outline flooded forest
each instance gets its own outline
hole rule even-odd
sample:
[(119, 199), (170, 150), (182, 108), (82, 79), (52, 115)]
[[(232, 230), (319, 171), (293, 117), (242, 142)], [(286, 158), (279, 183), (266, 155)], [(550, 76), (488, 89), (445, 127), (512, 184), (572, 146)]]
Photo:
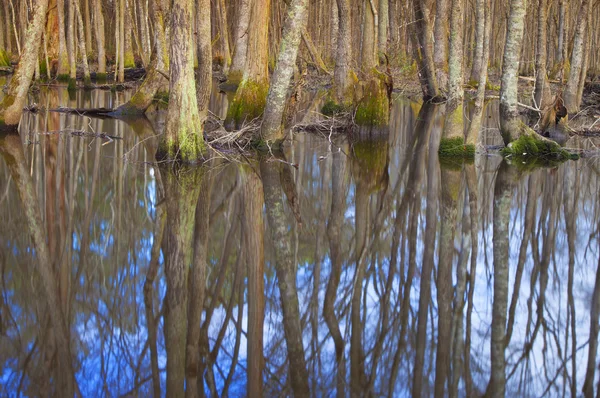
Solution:
[(598, 397), (600, 393), (600, 42), (600, 2), (589, 0), (0, 0), (0, 397), (288, 397)]

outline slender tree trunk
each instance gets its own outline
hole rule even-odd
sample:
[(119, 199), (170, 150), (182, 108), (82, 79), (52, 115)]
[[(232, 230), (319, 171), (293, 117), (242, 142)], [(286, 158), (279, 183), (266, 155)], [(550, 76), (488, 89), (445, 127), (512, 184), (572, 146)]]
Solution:
[(20, 58), (19, 63), (9, 84), (8, 90), (0, 103), (0, 131), (16, 131), (23, 111), (33, 76), (38, 57), (42, 35), (46, 19), (46, 14), (48, 7), (48, 0), (40, 0), (36, 2), (33, 11), (33, 18), (27, 28), (23, 52)]
[(143, 114), (150, 107), (155, 96), (159, 90), (165, 86), (168, 82), (164, 75), (168, 73), (168, 61), (169, 57), (165, 31), (164, 15), (162, 7), (158, 1), (153, 1), (152, 18), (155, 31), (155, 38), (150, 63), (146, 77), (136, 92), (129, 101), (118, 108), (116, 112), (122, 114)]
[(570, 71), (566, 87), (564, 93), (564, 104), (569, 114), (577, 113), (580, 105), (578, 99), (578, 88), (580, 83), (581, 73), (583, 68), (584, 52), (586, 37), (588, 14), (590, 11), (590, 0), (583, 0), (580, 9), (577, 19), (570, 66)]
[[(246, 60), (242, 80), (238, 87), (233, 100), (229, 107), (226, 122), (227, 127), (239, 127), (246, 122), (259, 117), (264, 113), (269, 86), (268, 60), (269, 56), (269, 20), (271, 5), (271, 0), (250, 0), (250, 20), (247, 31), (248, 40), (247, 45)], [(237, 70), (232, 67), (231, 75)]]
[(229, 33), (227, 13), (227, 7), (224, 0), (218, 0), (218, 8), (219, 12), (218, 19), (219, 17), (220, 37), (221, 46), (223, 53), (223, 73), (227, 74), (229, 72), (229, 68), (231, 64), (231, 52), (229, 42)]
[(125, 0), (119, 0), (118, 19), (117, 17), (118, 25), (118, 44), (117, 49), (118, 57), (118, 63), (117, 82), (124, 82), (125, 52)]
[(308, 0), (292, 0), (287, 9), (287, 14), (284, 23), (280, 49), (275, 70), (272, 77), (266, 104), (265, 111), (261, 127), (261, 139), (269, 146), (273, 143), (281, 142), (283, 139), (282, 118), (287, 99), (292, 76), (294, 72), (296, 60), (302, 32), (305, 27), (307, 19)]
[(379, 59), (381, 60), (384, 56), (388, 54), (388, 40), (389, 36), (388, 33), (390, 21), (389, 6), (389, 0), (379, 0), (379, 24), (378, 41), (378, 45)]
[(79, 0), (68, 0), (68, 25), (67, 38), (69, 66), (69, 89), (76, 89), (76, 76), (77, 66), (76, 57), (77, 53), (76, 48), (76, 41), (77, 43), (76, 32), (75, 5), (74, 2)]
[(194, 63), (192, 45), (193, 8), (194, 0), (175, 0), (172, 6), (171, 12), (170, 31), (171, 35), (170, 44), (170, 78), (169, 103), (166, 127), (166, 132), (159, 149), (159, 156), (171, 159), (179, 158), (184, 161), (193, 161), (199, 159), (205, 148), (202, 129), (203, 121), (199, 115), (193, 67)]
[(234, 31), (234, 45), (233, 56), (228, 78), (228, 83), (234, 85), (236, 89), (242, 79), (246, 65), (247, 52), (248, 48), (249, 29), (251, 6), (253, 0), (240, 0), (238, 4), (237, 13), (237, 22)]
[(105, 36), (104, 19), (102, 9), (102, 1), (94, 1), (95, 7), (95, 12), (94, 16), (96, 31), (97, 54), (98, 62), (98, 68), (96, 76), (96, 80), (100, 82), (106, 81), (106, 66), (105, 43)]
[(135, 58), (133, 48), (132, 38), (133, 32), (133, 21), (131, 15), (131, 9), (132, 7), (131, 0), (124, 0), (125, 4), (125, 11), (123, 16), (124, 24), (124, 45), (123, 68), (135, 68)]
[(548, 56), (547, 51), (547, 28), (548, 0), (539, 0), (537, 12), (538, 12), (536, 66), (536, 85), (534, 98), (537, 106), (542, 112), (546, 112), (548, 107), (553, 106), (553, 98), (547, 76), (547, 68), (546, 68)]
[(351, 102), (353, 98), (352, 88), (353, 84), (352, 77), (353, 73), (352, 66), (352, 48), (351, 43), (352, 37), (350, 7), (350, 0), (337, 0), (338, 14), (339, 24), (336, 55), (336, 63), (334, 71), (334, 88), (336, 100), (339, 104), (347, 104)]
[(475, 22), (475, 37), (474, 41), (475, 45), (475, 50), (472, 65), (471, 73), (469, 81), (472, 84), (480, 85), (482, 80), (481, 76), (484, 69), (487, 70), (487, 64), (483, 64), (484, 40), (484, 34), (486, 8), (488, 5), (486, 0), (476, 0), (476, 7), (475, 11), (476, 15)]
[[(90, 4), (89, 6), (90, 0), (84, 0), (84, 12), (83, 16), (85, 33), (85, 44), (87, 51), (89, 51), (91, 56), (93, 51), (92, 38), (92, 26), (91, 21)], [(78, 7), (79, 9), (79, 2)]]
[(412, 24), (413, 34), (417, 38), (419, 56), (418, 57), (419, 70), (418, 73), (424, 100), (440, 98), (440, 93), (437, 81), (433, 56), (434, 52), (430, 26), (429, 11), (422, 0), (411, 0), (413, 5), (415, 22)]
[(210, 0), (198, 0), (197, 31), (196, 39), (197, 43), (198, 71), (196, 90), (197, 90), (197, 97), (200, 120), (201, 120), (201, 131), (208, 114), (208, 108), (212, 86), (212, 57), (211, 34), (211, 19), (206, 14), (205, 10), (210, 9)]
[(67, 81), (69, 78), (69, 57), (66, 42), (65, 28), (64, 1), (66, 0), (57, 0), (58, 16), (58, 39), (59, 43), (58, 58), (58, 67), (57, 76), (59, 80)]
[(448, 83), (448, 77), (449, 33), (449, 20), (448, 16), (452, 14), (451, 5), (452, 0), (436, 0), (436, 13), (434, 29), (434, 46), (433, 57), (438, 87), (446, 88)]
[(77, 18), (78, 38), (79, 49), (82, 59), (83, 66), (84, 72), (84, 87), (91, 87), (91, 82), (89, 66), (87, 56), (86, 42), (85, 38), (83, 21), (78, 0), (74, 0), (74, 4), (76, 9)]

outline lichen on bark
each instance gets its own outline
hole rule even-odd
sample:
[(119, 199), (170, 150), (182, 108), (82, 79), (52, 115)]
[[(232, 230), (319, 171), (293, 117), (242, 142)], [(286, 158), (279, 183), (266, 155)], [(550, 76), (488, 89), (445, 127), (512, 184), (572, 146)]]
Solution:
[(363, 96), (358, 102), (355, 117), (355, 121), (358, 125), (369, 126), (382, 126), (388, 124), (389, 118), (389, 101), (387, 89), (382, 79), (378, 76), (374, 76), (366, 82), (363, 89)]

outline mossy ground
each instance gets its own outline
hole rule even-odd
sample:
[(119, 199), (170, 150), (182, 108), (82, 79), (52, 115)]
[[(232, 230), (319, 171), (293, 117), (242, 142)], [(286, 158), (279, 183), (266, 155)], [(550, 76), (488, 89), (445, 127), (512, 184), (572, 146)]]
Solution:
[(540, 139), (531, 134), (527, 134), (520, 137), (501, 150), (501, 152), (505, 157), (523, 164), (549, 164), (560, 163), (569, 160), (577, 160), (579, 156), (568, 151), (553, 141)]
[(463, 137), (453, 137), (451, 138), (443, 138), (440, 140), (440, 144), (438, 152), (440, 157), (474, 158), (475, 152), (475, 145), (465, 143)]
[(355, 116), (355, 121), (358, 125), (379, 126), (388, 124), (389, 118), (389, 100), (388, 95), (382, 80), (378, 77), (373, 77), (365, 86), (363, 96), (358, 103)]
[(263, 114), (266, 102), (269, 86), (267, 82), (258, 82), (251, 80), (246, 80), (241, 83), (227, 112), (226, 125), (233, 125), (238, 128), (242, 125), (244, 121), (248, 121), (257, 118)]

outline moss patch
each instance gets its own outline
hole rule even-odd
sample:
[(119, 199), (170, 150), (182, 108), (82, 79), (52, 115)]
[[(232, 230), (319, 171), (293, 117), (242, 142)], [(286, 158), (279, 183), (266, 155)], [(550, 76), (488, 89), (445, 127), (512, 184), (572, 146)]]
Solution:
[(245, 120), (251, 120), (261, 116), (264, 111), (269, 87), (267, 82), (262, 83), (251, 80), (246, 80), (241, 83), (227, 112), (226, 124), (231, 126), (233, 124), (237, 129), (241, 126)]
[(107, 75), (106, 73), (102, 73), (98, 72), (95, 77), (96, 77), (96, 82), (101, 83), (105, 83), (107, 80)]
[(0, 66), (5, 67), (11, 66), (11, 63), (10, 58), (8, 54), (5, 50), (1, 49), (0, 50)]
[(532, 134), (526, 134), (517, 139), (501, 150), (501, 153), (506, 157), (521, 163), (543, 163), (560, 163), (569, 160), (575, 160), (579, 158), (578, 154), (573, 154), (566, 150), (555, 142), (548, 140), (543, 140), (536, 137)]
[(160, 90), (156, 92), (153, 98), (153, 101), (162, 104), (168, 104), (169, 102), (169, 93), (168, 91), (164, 91)]
[(340, 113), (344, 112), (347, 108), (343, 105), (337, 103), (333, 100), (332, 99), (328, 99), (325, 103), (321, 109), (321, 113), (325, 115), (326, 116), (333, 116)]
[(475, 153), (475, 145), (465, 143), (463, 138), (459, 137), (454, 137), (452, 138), (443, 138), (440, 140), (440, 144), (438, 152), (440, 157), (474, 158)]
[(70, 79), (70, 78), (69, 74), (58, 74), (56, 78), (59, 82), (63, 82), (68, 83)]
[(70, 91), (72, 91), (76, 89), (77, 87), (76, 79), (72, 78), (69, 78), (68, 80), (68, 84), (67, 89)]
[(368, 82), (364, 90), (364, 94), (358, 104), (355, 116), (355, 122), (359, 125), (376, 126), (380, 126), (388, 124), (389, 118), (389, 100), (383, 83), (379, 78), (375, 77)]

